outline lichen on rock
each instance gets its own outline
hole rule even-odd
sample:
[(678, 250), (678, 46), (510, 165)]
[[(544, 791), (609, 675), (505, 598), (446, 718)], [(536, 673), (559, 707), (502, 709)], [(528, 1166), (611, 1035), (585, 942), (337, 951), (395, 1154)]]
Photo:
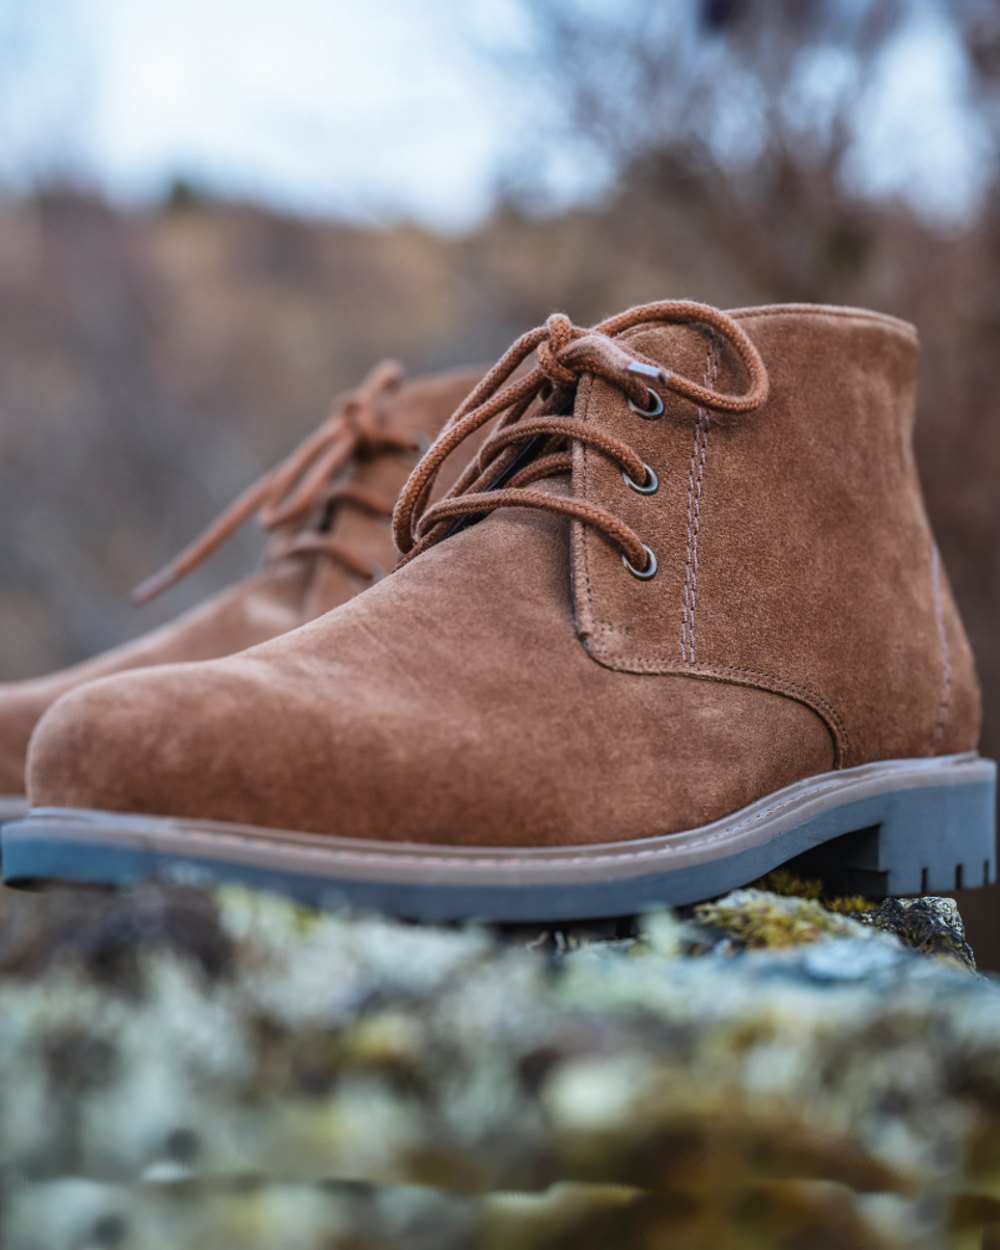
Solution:
[(780, 949), (814, 942), (822, 938), (833, 937), (861, 939), (866, 935), (858, 921), (827, 907), (820, 900), (789, 896), (783, 896), (756, 889), (741, 889), (717, 901), (700, 904), (694, 908), (694, 916), (699, 924), (723, 934), (741, 949)]
[(932, 902), (845, 912), (813, 899), (748, 889), (680, 914), (661, 912), (643, 918), (635, 932), (539, 939), (480, 928), (437, 928), (308, 909), (253, 891), (150, 885), (120, 896), (68, 892), (4, 900), (0, 920), (0, 1245), (11, 1250), (281, 1245), (306, 1250), (483, 1247), (491, 1250), (668, 1246), (682, 1250), (849, 1248), (963, 1250), (1000, 1211), (1000, 985), (969, 974), (942, 933), (960, 934), (958, 916)]
[(953, 899), (941, 897), (924, 897), (911, 899), (889, 898), (866, 909), (858, 918), (864, 922), (898, 937), (903, 944), (923, 954), (953, 960), (972, 971), (976, 970), (975, 956), (965, 934), (964, 924), (957, 905)]

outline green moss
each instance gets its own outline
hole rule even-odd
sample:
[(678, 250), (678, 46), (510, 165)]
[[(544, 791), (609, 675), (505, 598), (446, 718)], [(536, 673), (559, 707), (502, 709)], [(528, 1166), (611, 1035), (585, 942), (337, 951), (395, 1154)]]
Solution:
[(747, 889), (736, 892), (719, 901), (701, 904), (694, 909), (695, 916), (700, 923), (723, 930), (743, 946), (753, 949), (775, 949), (810, 943), (825, 937), (857, 937), (861, 931), (856, 922), (832, 911), (814, 898), (786, 897), (756, 889)]
[(784, 897), (792, 897), (819, 902), (829, 911), (842, 915), (854, 916), (869, 912), (876, 906), (872, 901), (860, 895), (838, 896), (829, 896), (824, 893), (822, 881), (818, 879), (804, 879), (784, 869), (776, 869), (759, 880), (751, 887)]
[(829, 910), (838, 914), (859, 917), (870, 913), (874, 905), (872, 900), (860, 895), (852, 895), (826, 899), (822, 900), (825, 907)]
[(779, 868), (767, 874), (749, 887), (784, 897), (795, 897), (803, 899), (819, 901), (822, 895), (822, 885), (818, 879), (803, 879), (785, 869)]

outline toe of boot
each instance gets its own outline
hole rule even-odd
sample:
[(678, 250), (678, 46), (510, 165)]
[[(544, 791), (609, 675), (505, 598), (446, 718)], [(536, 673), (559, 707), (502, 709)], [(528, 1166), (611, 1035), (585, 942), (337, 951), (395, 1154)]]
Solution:
[[(71, 807), (166, 816), (232, 819), (232, 795), (247, 789), (234, 762), (233, 740), (253, 741), (242, 698), (249, 693), (208, 664), (183, 664), (102, 678), (61, 697), (41, 719), (31, 740), (26, 771), (29, 798), (33, 807)], [(250, 771), (252, 759), (241, 763)]]
[(33, 683), (0, 685), (0, 795), (24, 794), (26, 757), (32, 731), (51, 700), (38, 693)]

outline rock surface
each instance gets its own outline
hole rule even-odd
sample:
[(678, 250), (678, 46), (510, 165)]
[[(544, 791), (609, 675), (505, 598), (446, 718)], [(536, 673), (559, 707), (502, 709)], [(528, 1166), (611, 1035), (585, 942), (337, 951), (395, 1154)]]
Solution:
[(122, 896), (76, 892), (4, 897), (0, 909), (0, 1244), (7, 1250), (159, 1249), (444, 1250), (481, 1246), (493, 1250), (744, 1250), (979, 1250), (985, 1227), (1000, 1222), (1000, 984), (975, 975), (955, 906), (944, 899), (870, 906), (863, 900), (824, 901), (805, 884), (778, 879), (682, 914), (654, 913), (632, 934), (527, 934), (419, 927), (311, 911), (249, 891), (149, 886)]

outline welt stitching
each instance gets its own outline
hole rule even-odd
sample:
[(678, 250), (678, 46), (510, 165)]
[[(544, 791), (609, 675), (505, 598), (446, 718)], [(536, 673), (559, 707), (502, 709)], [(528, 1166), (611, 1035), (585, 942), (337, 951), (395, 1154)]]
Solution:
[[(484, 866), (497, 867), (538, 864), (537, 858), (512, 854), (508, 856), (477, 856), (474, 861), (466, 858), (446, 855), (418, 856), (352, 850), (346, 853), (353, 861), (417, 866), (424, 865)], [(296, 854), (306, 858), (330, 860), (331, 848), (310, 847), (269, 838), (199, 829), (195, 827), (198, 834), (210, 843), (250, 847), (261, 846), (284, 850), (293, 849)], [(730, 840), (769, 817), (826, 789), (829, 783), (821, 783), (799, 791), (793, 796), (740, 820), (736, 824), (698, 839), (699, 847)], [(555, 862), (560, 865), (628, 862), (652, 857), (659, 858), (680, 853), (685, 848), (669, 845), (626, 852), (556, 857)]]
[(941, 566), (939, 552), (936, 543), (932, 547), (932, 583), (935, 619), (941, 659), (942, 686), (928, 754), (935, 755), (941, 743), (950, 710), (952, 686), (952, 671), (950, 651), (948, 643), (941, 583)]

